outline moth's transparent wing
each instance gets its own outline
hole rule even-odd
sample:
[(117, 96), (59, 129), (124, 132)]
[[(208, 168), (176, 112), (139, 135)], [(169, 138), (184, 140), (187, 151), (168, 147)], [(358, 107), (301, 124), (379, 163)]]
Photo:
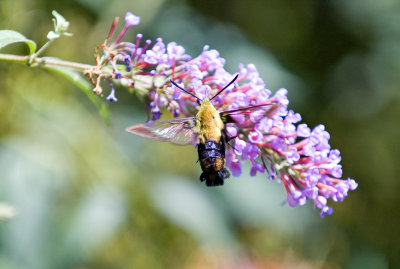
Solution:
[(198, 144), (198, 135), (192, 131), (195, 124), (195, 117), (188, 117), (190, 118), (185, 118), (167, 121), (155, 121), (137, 125), (131, 126), (125, 130), (129, 132), (153, 140), (170, 142), (177, 145)]
[[(260, 104), (241, 108), (233, 110), (224, 111), (220, 112), (221, 119), (226, 123), (235, 123), (238, 119), (238, 117), (242, 117), (241, 121), (246, 122), (252, 114), (255, 117), (261, 118), (266, 117), (270, 117), (275, 113), (276, 113), (279, 107), (279, 103), (267, 103), (265, 104)], [(251, 122), (248, 123), (251, 124)]]

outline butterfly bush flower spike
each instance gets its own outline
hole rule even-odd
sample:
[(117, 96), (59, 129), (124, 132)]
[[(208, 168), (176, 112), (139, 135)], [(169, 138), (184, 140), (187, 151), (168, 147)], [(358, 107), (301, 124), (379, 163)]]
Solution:
[[(226, 132), (230, 142), (226, 151), (226, 165), (235, 177), (241, 176), (243, 161), (251, 164), (250, 177), (264, 172), (266, 177), (281, 183), (286, 193), (286, 203), (292, 207), (303, 205), (310, 199), (315, 208), (320, 210), (320, 217), (332, 214), (333, 210), (329, 205), (329, 200), (335, 202), (344, 200), (349, 191), (358, 188), (355, 179), (342, 177), (341, 159), (339, 150), (331, 148), (329, 142), (330, 136), (322, 124), (310, 129), (305, 123), (301, 123), (300, 114), (288, 109), (289, 102), (286, 89), (279, 89), (273, 95), (260, 76), (255, 65), (251, 64), (246, 65), (240, 64), (237, 71), (238, 79), (212, 101), (214, 106), (219, 112), (244, 108), (259, 105), (260, 109), (255, 109), (248, 113), (237, 113), (232, 115), (232, 122), (227, 124)], [(129, 27), (139, 25), (141, 19), (128, 11), (125, 17), (125, 26), (114, 42), (111, 41), (116, 22), (112, 27), (108, 39), (98, 47), (96, 58), (97, 68), (86, 72), (100, 95), (99, 82), (94, 80), (107, 79), (111, 84), (111, 92), (106, 99), (115, 103), (117, 99), (114, 84), (123, 82), (131, 87), (131, 91), (149, 101), (146, 105), (150, 115), (149, 120), (159, 120), (163, 111), (168, 111), (175, 117), (184, 117), (190, 115), (199, 108), (196, 98), (182, 91), (170, 83), (171, 79), (191, 93), (200, 97), (213, 96), (231, 81), (234, 75), (225, 70), (225, 61), (218, 51), (205, 46), (199, 55), (195, 57), (185, 54), (185, 49), (175, 42), (165, 43), (162, 38), (158, 38), (153, 42), (149, 40), (143, 41), (143, 35), (138, 33), (132, 42), (121, 41)]]

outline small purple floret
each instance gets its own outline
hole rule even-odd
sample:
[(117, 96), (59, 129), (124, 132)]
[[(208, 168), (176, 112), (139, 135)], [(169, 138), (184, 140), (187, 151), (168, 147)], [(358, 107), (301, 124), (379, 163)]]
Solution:
[(117, 102), (118, 100), (115, 95), (115, 90), (113, 87), (110, 93), (107, 97), (106, 100), (110, 102)]
[(265, 171), (265, 169), (263, 165), (255, 161), (252, 163), (252, 167), (250, 171), (250, 176), (256, 176), (257, 172), (264, 173)]
[(129, 27), (138, 25), (140, 22), (140, 17), (133, 14), (134, 13), (128, 12), (127, 12), (125, 16), (125, 22), (126, 26), (128, 26)]

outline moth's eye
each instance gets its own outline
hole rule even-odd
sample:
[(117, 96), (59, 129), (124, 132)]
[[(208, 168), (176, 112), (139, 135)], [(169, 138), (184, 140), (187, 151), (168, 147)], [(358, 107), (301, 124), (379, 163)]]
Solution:
[(201, 104), (201, 100), (199, 99), (197, 99), (197, 102), (200, 106)]

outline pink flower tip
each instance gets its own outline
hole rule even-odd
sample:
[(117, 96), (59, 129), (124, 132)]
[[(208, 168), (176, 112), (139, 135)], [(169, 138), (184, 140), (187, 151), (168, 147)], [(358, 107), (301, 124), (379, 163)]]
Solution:
[(125, 16), (125, 22), (127, 27), (134, 26), (138, 25), (140, 22), (140, 17), (133, 14), (134, 13), (128, 12), (127, 12)]

